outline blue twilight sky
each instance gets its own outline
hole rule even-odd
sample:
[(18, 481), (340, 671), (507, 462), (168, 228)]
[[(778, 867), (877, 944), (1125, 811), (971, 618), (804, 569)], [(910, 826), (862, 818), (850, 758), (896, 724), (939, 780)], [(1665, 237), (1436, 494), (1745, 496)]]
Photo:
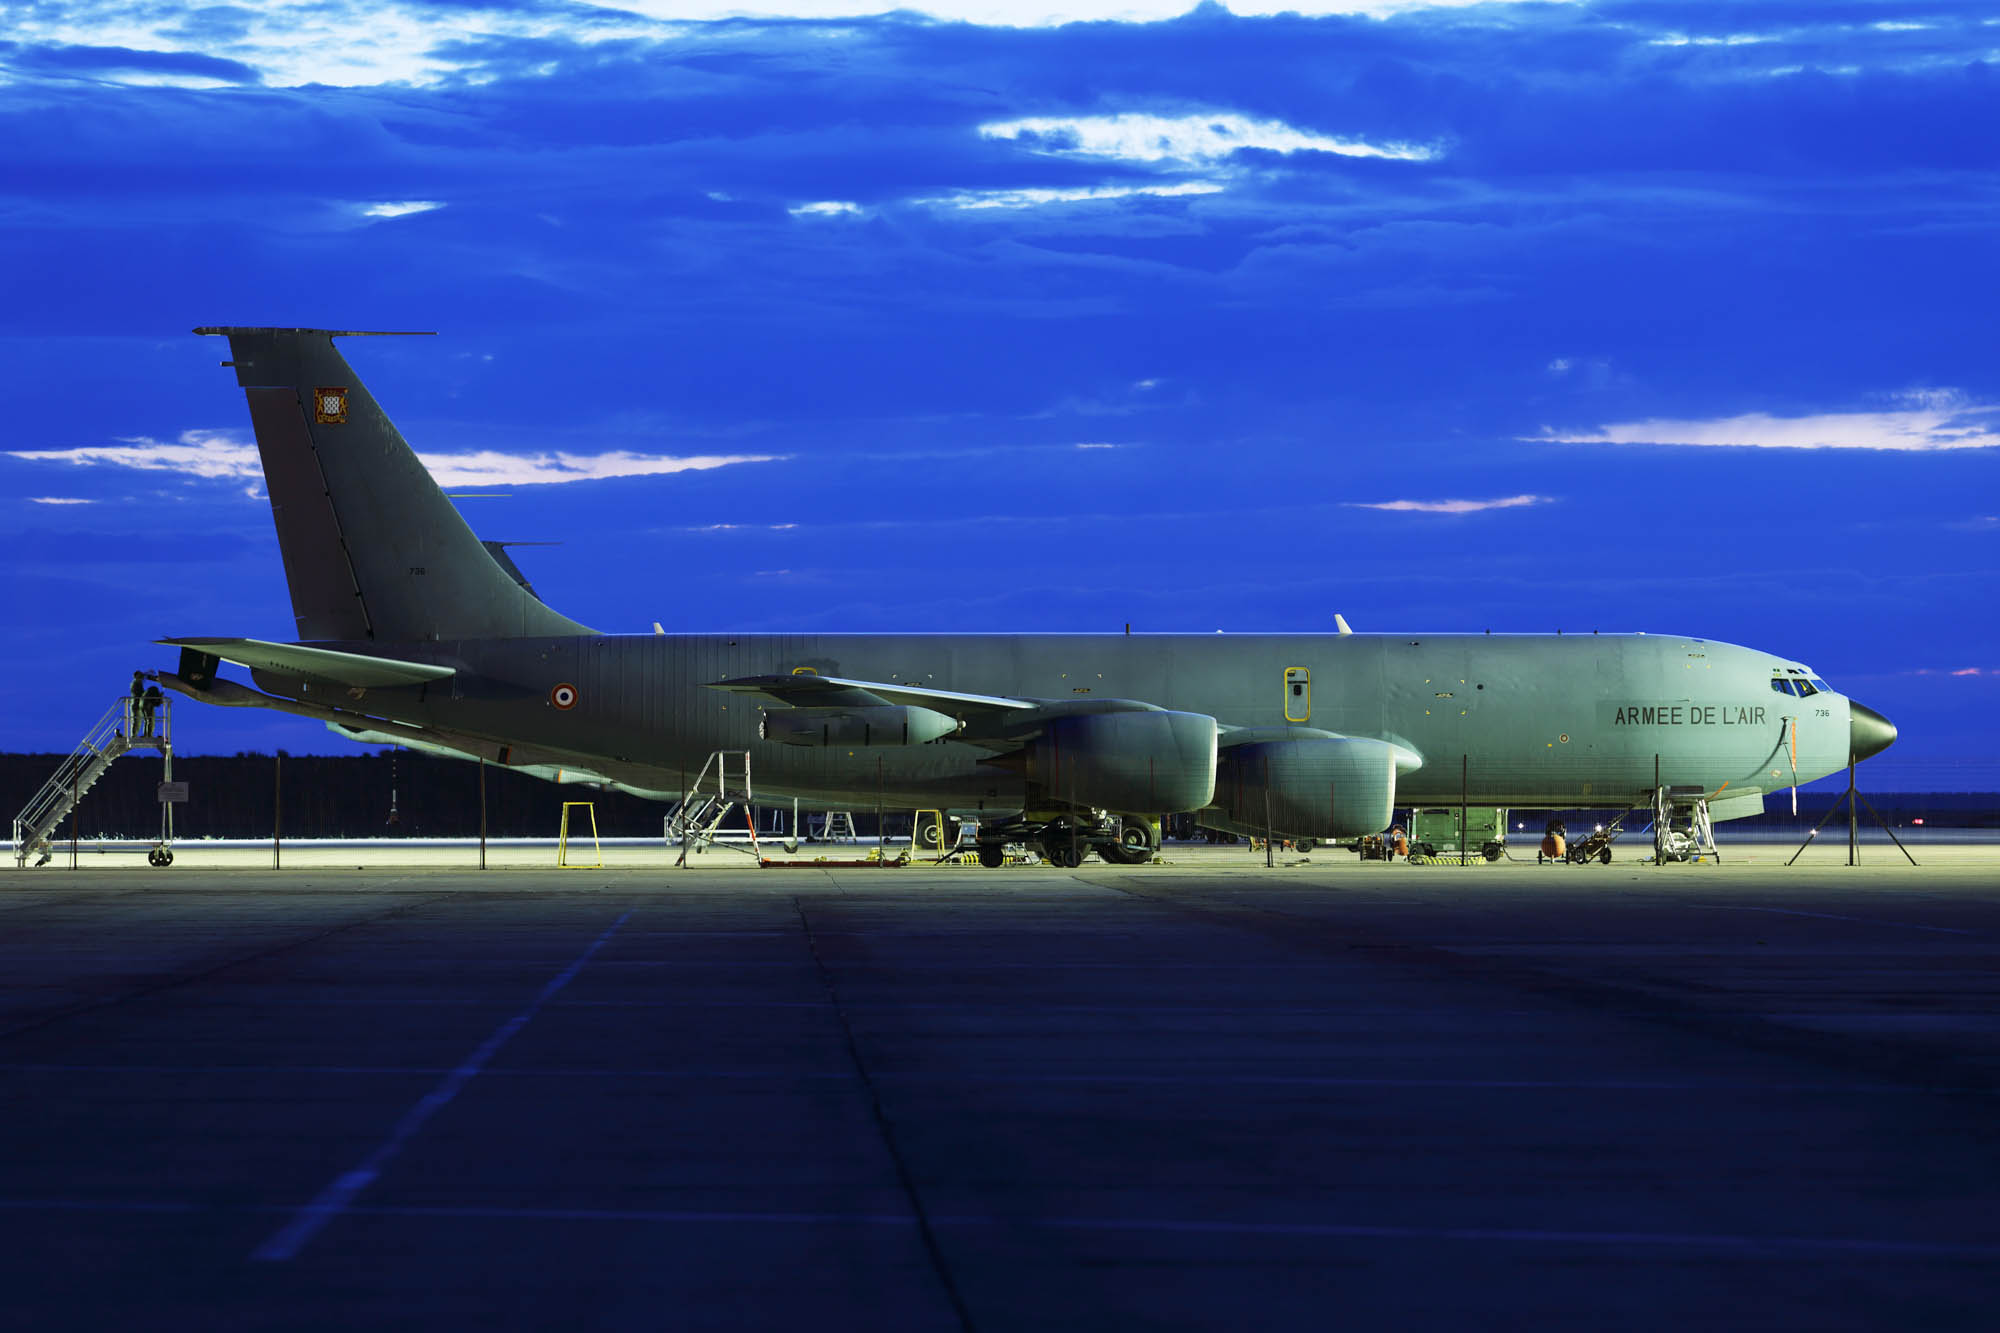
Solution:
[[(1796, 655), (1903, 727), (1874, 786), (2000, 787), (2000, 368), (1992, 338), (2000, 267), (2000, 10), (1981, 2), (1325, 4), (1305, 13), (1153, 0), (951, 0), (930, 10), (856, 15), (844, 0), (632, 0), (318, 0), (250, 5), (14, 0), (0, 19), (0, 499), (15, 697), (0, 749), (67, 749), (136, 665), (170, 665), (161, 634), (290, 635), (289, 606), (241, 395), (197, 323), (436, 329), (440, 338), (345, 343), (349, 358), (447, 486), (506, 497), (461, 502), (482, 537), (562, 543), (516, 554), (549, 602), (599, 629), (1193, 630), (1443, 630), (1643, 629), (1714, 637)], [(342, 748), (314, 724), (221, 709), (185, 713), (186, 749)]]

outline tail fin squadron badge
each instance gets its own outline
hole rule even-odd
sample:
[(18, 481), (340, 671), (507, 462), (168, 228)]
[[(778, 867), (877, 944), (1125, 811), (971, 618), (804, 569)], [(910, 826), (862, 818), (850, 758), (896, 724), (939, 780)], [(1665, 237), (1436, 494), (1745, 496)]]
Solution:
[(315, 387), (314, 394), (314, 419), (317, 424), (344, 424), (347, 418), (347, 396), (348, 390), (345, 386)]

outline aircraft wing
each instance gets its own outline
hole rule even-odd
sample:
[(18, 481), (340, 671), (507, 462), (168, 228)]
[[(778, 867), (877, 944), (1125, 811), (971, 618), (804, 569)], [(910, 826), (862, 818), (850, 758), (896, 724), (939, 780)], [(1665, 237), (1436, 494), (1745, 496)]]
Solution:
[(319, 683), (362, 688), (417, 684), (454, 676), (456, 668), (255, 639), (185, 637), (159, 639), (160, 643), (188, 648), (251, 669), (278, 673)]
[(708, 688), (758, 696), (787, 707), (825, 709), (858, 708), (887, 705), (927, 709), (960, 720), (962, 727), (951, 739), (995, 751), (1012, 750), (1031, 739), (1057, 717), (1118, 712), (1161, 711), (1158, 705), (1141, 700), (1104, 697), (1052, 699), (985, 695), (893, 682), (882, 682), (803, 674), (743, 677), (714, 682)]
[(756, 694), (793, 707), (856, 707), (891, 705), (922, 707), (955, 716), (993, 716), (1042, 707), (1034, 700), (948, 691), (899, 683), (865, 681), (808, 674), (738, 677), (712, 683), (709, 688), (744, 694)]

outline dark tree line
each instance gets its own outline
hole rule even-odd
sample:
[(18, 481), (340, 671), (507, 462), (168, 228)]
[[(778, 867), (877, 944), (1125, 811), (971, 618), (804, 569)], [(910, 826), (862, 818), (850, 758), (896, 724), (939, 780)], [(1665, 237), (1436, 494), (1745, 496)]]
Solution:
[[(479, 770), (477, 764), (408, 752), (341, 756), (175, 755), (174, 778), (189, 784), (189, 799), (175, 812), (176, 837), (266, 838), (273, 834), (278, 773), (282, 775), (282, 831), (285, 837), (472, 837), (479, 833)], [(488, 833), (493, 837), (554, 837), (563, 800), (592, 801), (599, 832), (605, 836), (659, 836), (668, 806), (622, 793), (569, 784), (559, 785), (489, 764), (486, 771)], [(154, 837), (161, 823), (157, 794), (163, 763), (156, 754), (137, 751), (118, 760), (80, 800), (78, 826), (82, 836)], [(0, 755), (0, 798), (9, 821), (59, 768), (63, 755)], [(58, 834), (67, 837), (71, 824), (65, 818)]]

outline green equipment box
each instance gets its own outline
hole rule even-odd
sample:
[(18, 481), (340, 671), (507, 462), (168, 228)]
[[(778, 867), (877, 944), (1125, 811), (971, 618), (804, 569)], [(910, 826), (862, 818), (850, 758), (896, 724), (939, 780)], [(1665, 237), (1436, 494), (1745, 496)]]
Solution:
[(1473, 806), (1465, 810), (1466, 827), (1462, 835), (1460, 823), (1461, 808), (1454, 807), (1412, 809), (1409, 839), (1413, 854), (1436, 855), (1463, 855), (1469, 847), (1472, 852), (1484, 852), (1490, 847), (1497, 847), (1505, 841), (1507, 811), (1503, 808)]

